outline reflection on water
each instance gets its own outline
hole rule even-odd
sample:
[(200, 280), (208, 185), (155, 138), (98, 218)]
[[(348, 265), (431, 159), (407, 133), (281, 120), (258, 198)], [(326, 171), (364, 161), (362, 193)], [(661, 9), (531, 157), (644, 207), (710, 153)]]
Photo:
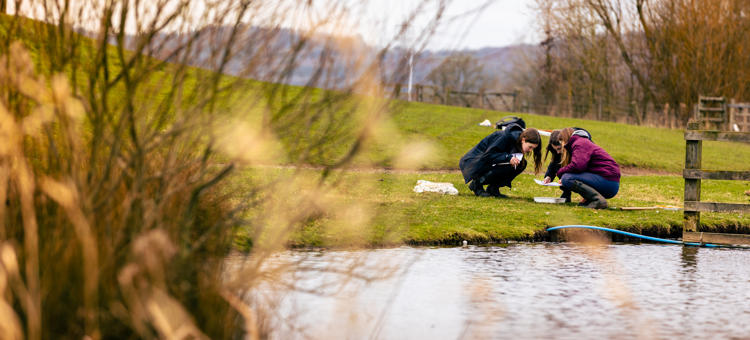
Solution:
[[(468, 338), (572, 338), (748, 338), (750, 332), (750, 251), (733, 249), (711, 249), (651, 244), (622, 244), (589, 246), (541, 243), (537, 244), (515, 244), (499, 247), (435, 248), (404, 248), (348, 252), (289, 252), (280, 257), (279, 261), (294, 260), (313, 270), (298, 272), (285, 282), (307, 292), (287, 293), (279, 301), (279, 314), (274, 316), (272, 338), (284, 339), (293, 338), (449, 339)], [(252, 300), (257, 302), (274, 289), (266, 285)], [(372, 280), (389, 269), (395, 273), (385, 280)]]

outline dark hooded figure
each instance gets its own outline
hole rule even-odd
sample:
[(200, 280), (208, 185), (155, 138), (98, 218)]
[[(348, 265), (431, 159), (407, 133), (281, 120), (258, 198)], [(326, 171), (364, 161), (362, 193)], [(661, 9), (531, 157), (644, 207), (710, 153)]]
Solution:
[[(485, 197), (507, 197), (499, 193), (499, 188), (503, 186), (510, 187), (513, 179), (525, 169), (527, 163), (523, 156), (533, 154), (535, 165), (535, 174), (541, 170), (541, 138), (539, 133), (535, 128), (524, 129), (521, 125), (513, 124), (502, 130), (496, 131), (483, 139), (462, 157), (459, 163), (465, 182), (469, 183), (469, 187), (475, 195)], [(483, 189), (487, 184), (487, 190)]]

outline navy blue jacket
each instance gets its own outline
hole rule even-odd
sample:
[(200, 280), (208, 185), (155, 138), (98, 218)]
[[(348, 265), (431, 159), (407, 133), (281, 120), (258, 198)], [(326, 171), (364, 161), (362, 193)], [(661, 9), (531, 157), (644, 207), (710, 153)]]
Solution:
[(521, 151), (518, 147), (518, 141), (523, 129), (521, 126), (515, 124), (508, 127), (504, 130), (499, 130), (494, 132), (483, 139), (460, 159), (459, 165), (466, 183), (485, 174), (491, 169), (493, 164), (506, 163), (510, 161), (513, 153), (520, 153)]
[(554, 180), (556, 176), (557, 172), (561, 167), (561, 164), (560, 164), (562, 156), (558, 153), (552, 152), (553, 155), (551, 160), (548, 166), (548, 168), (545, 174), (545, 177), (550, 177), (551, 180)]

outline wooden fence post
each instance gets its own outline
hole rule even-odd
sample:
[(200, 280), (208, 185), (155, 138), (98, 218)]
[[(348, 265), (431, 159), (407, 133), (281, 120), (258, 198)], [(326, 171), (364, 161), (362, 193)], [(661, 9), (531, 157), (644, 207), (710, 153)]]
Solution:
[(736, 111), (734, 106), (736, 100), (732, 99), (731, 98), (730, 103), (730, 104), (727, 109), (728, 109), (728, 131), (734, 131), (733, 127), (735, 122), (736, 117), (735, 116)]
[[(702, 140), (686, 140), (686, 154), (685, 169), (701, 169), (702, 145)], [(691, 179), (685, 178), (684, 202), (692, 201), (696, 202), (700, 202), (701, 179)], [(683, 232), (687, 231), (692, 232), (696, 231), (700, 225), (700, 211), (684, 211), (684, 217)], [(699, 129), (699, 122), (690, 122), (688, 125), (687, 130), (695, 130)]]

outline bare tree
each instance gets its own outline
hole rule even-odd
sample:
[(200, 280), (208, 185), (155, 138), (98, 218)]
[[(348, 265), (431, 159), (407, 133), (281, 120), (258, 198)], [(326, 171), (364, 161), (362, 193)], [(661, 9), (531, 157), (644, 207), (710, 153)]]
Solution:
[[(626, 103), (611, 105), (616, 116), (624, 114), (630, 116), (635, 123), (642, 123), (650, 113), (653, 121), (665, 122), (675, 120), (683, 123), (689, 118), (690, 108), (700, 94), (741, 99), (750, 97), (743, 79), (747, 79), (748, 59), (742, 56), (742, 44), (747, 44), (748, 35), (742, 33), (750, 23), (747, 16), (748, 2), (739, 0), (705, 1), (646, 1), (625, 2), (614, 0), (580, 0), (552, 1), (540, 0), (538, 4), (545, 31), (555, 42), (554, 51), (549, 51), (548, 55), (553, 55), (555, 64), (544, 68), (547, 79), (555, 79), (557, 89), (555, 98), (558, 108), (565, 102), (573, 103), (588, 96), (607, 106), (614, 98), (627, 99)], [(587, 108), (569, 104), (567, 111), (591, 112)]]
[[(470, 54), (462, 53), (454, 53), (445, 58), (438, 66), (431, 70), (426, 79), (431, 83), (439, 88), (442, 94), (449, 90), (462, 92), (466, 92), (470, 91), (475, 92), (487, 89), (490, 85), (494, 83), (494, 79), (488, 76), (484, 71), (484, 67), (481, 62)], [(453, 103), (451, 100), (447, 101)]]

